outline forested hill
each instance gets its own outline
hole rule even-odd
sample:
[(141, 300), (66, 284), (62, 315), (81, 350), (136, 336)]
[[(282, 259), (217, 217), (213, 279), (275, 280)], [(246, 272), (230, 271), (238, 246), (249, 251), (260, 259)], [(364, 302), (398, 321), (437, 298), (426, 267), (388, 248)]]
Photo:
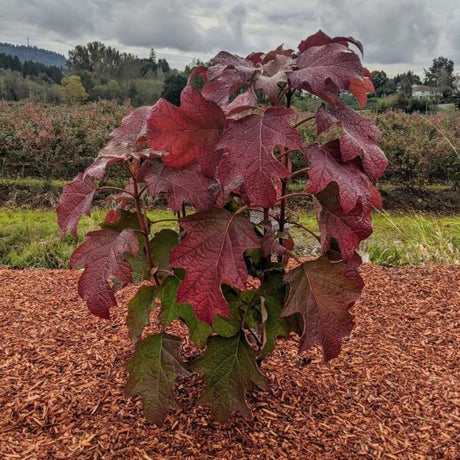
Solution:
[(7, 43), (0, 43), (0, 52), (9, 55), (17, 56), (21, 62), (30, 61), (41, 63), (47, 66), (65, 67), (66, 63), (66, 58), (62, 55), (52, 51), (38, 48), (34, 46), (15, 45)]

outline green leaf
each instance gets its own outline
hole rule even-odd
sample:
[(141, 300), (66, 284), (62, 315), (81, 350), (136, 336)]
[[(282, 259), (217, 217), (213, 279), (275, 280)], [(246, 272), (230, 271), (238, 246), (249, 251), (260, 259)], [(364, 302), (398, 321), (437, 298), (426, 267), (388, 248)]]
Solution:
[(285, 319), (281, 315), (284, 304), (286, 298), (287, 284), (283, 282), (284, 271), (271, 271), (265, 273), (265, 279), (260, 290), (260, 294), (262, 299), (261, 306), (265, 313), (261, 316), (266, 319), (263, 324), (263, 347), (261, 353), (261, 357), (265, 357), (273, 351), (277, 337), (288, 335), (289, 329)]
[[(230, 286), (224, 285), (223, 284), (222, 289), (226, 301), (227, 301), (231, 315), (230, 317), (224, 317), (220, 315), (216, 315), (214, 318), (213, 325), (214, 331), (222, 337), (231, 337), (237, 334), (241, 328), (241, 320), (240, 305), (241, 303), (238, 299), (238, 292)], [(241, 292), (240, 295), (243, 296), (244, 292)]]
[(162, 305), (160, 310), (159, 317), (166, 328), (174, 319), (179, 318), (185, 322), (189, 330), (193, 342), (199, 347), (204, 347), (209, 336), (213, 331), (211, 327), (205, 323), (197, 319), (190, 304), (176, 303), (177, 293), (180, 283), (180, 279), (174, 276), (171, 276), (164, 280), (157, 292), (157, 296), (161, 301)]
[(254, 384), (263, 389), (267, 387), (265, 378), (260, 372), (256, 364), (256, 352), (247, 344), (243, 331), (229, 339), (217, 336), (211, 337), (208, 342), (208, 346), (204, 353), (193, 363), (193, 370), (204, 374), (204, 380), (206, 384), (206, 388), (198, 402), (210, 406), (212, 415), (217, 421), (222, 422), (227, 421), (233, 411), (238, 411), (244, 416), (251, 416), (251, 411), (246, 402), (245, 392), (250, 390)]
[(171, 251), (179, 242), (179, 238), (178, 234), (174, 230), (168, 229), (164, 229), (159, 232), (155, 234), (151, 241), (151, 251), (154, 262), (156, 266), (159, 270), (170, 270), (169, 260), (169, 256)]
[(179, 408), (173, 393), (173, 387), (175, 379), (180, 376), (184, 377), (190, 374), (183, 364), (179, 356), (180, 339), (164, 333), (152, 335), (137, 343), (134, 355), (128, 362), (126, 366), (129, 374), (126, 391), (129, 396), (139, 395), (142, 401), (145, 417), (160, 427), (169, 410)]
[(107, 214), (104, 221), (99, 225), (103, 228), (107, 228), (116, 231), (120, 232), (128, 228), (137, 230), (141, 230), (138, 218), (136, 213), (124, 210), (110, 210)]
[(144, 327), (150, 323), (149, 318), (154, 305), (155, 287), (153, 286), (141, 286), (136, 294), (128, 304), (128, 313), (126, 323), (129, 330), (131, 339), (133, 342), (137, 342), (141, 337)]

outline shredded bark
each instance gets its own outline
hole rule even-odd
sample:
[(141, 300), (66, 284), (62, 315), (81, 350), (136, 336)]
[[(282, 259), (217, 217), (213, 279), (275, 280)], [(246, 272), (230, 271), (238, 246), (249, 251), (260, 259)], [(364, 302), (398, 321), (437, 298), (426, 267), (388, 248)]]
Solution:
[[(366, 265), (362, 271), (367, 285), (362, 298), (353, 308), (357, 324), (350, 338), (345, 341), (341, 355), (327, 364), (323, 364), (319, 348), (298, 356), (295, 336), (280, 341), (275, 353), (261, 366), (271, 385), (270, 391), (253, 391), (248, 398), (255, 416), (250, 421), (235, 414), (229, 423), (220, 425), (210, 420), (208, 409), (194, 405), (203, 383), (197, 375), (178, 381), (176, 392), (184, 410), (170, 414), (162, 428), (146, 423), (138, 400), (126, 398), (123, 391), (126, 374), (123, 364), (133, 351), (124, 323), (127, 302), (136, 290), (132, 288), (122, 291), (111, 321), (101, 320), (89, 314), (78, 294), (76, 284), (79, 273), (62, 270), (0, 270), (0, 459), (39, 459), (100, 458), (108, 459), (199, 458), (390, 458), (451, 459), (460, 458), (460, 266), (430, 266), (414, 268), (388, 268)], [(192, 354), (194, 349), (185, 338), (183, 353)], [(170, 331), (184, 335), (182, 327), (175, 323)]]

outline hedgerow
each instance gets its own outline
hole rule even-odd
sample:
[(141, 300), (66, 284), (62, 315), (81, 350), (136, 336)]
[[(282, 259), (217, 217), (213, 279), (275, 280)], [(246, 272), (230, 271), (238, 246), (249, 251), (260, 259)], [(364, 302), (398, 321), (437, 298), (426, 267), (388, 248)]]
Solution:
[(49, 105), (26, 102), (12, 102), (0, 101), (0, 174), (4, 177), (17, 177), (58, 178), (67, 179), (72, 177), (91, 163), (94, 157), (105, 144), (109, 134), (132, 108), (129, 104), (122, 105), (105, 101), (86, 105), (64, 106)]

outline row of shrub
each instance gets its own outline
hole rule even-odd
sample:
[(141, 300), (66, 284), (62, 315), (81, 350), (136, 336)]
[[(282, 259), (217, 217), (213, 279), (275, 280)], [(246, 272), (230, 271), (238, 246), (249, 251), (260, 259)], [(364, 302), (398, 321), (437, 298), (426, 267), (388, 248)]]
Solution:
[(111, 131), (120, 124), (122, 118), (133, 109), (129, 106), (105, 101), (83, 105), (65, 106), (49, 105), (27, 102), (12, 102), (0, 101), (0, 169), (2, 177), (34, 177), (47, 179), (56, 178), (68, 179), (72, 178), (89, 164), (105, 144)]
[[(48, 105), (28, 102), (10, 102), (0, 101), (0, 175), (4, 177), (26, 177), (70, 179), (87, 166), (106, 142), (108, 135), (133, 108), (128, 104), (122, 105), (111, 102), (98, 102), (85, 105), (65, 106)], [(369, 114), (383, 133), (380, 144), (389, 159), (389, 166), (383, 179), (397, 183), (408, 188), (422, 188), (430, 184), (445, 183), (458, 186), (460, 182), (460, 115), (459, 111), (452, 113), (440, 113), (436, 115), (407, 114), (400, 112), (389, 112), (381, 114)], [(310, 121), (303, 129), (303, 137), (313, 139), (315, 126)], [(300, 153), (296, 162), (303, 163)]]
[[(392, 111), (379, 114), (371, 113), (365, 114), (372, 119), (382, 132), (379, 144), (389, 159), (389, 165), (381, 180), (391, 182), (408, 189), (422, 189), (429, 185), (438, 184), (444, 184), (456, 187), (460, 186), (460, 112), (447, 113), (441, 112), (434, 115), (424, 115), (417, 112), (411, 114), (400, 111)], [(303, 136), (305, 140), (312, 141), (315, 137), (315, 127), (311, 122), (303, 128)], [(300, 155), (296, 159), (294, 166), (299, 169), (305, 166)], [(322, 137), (325, 142), (331, 136), (326, 132)]]

